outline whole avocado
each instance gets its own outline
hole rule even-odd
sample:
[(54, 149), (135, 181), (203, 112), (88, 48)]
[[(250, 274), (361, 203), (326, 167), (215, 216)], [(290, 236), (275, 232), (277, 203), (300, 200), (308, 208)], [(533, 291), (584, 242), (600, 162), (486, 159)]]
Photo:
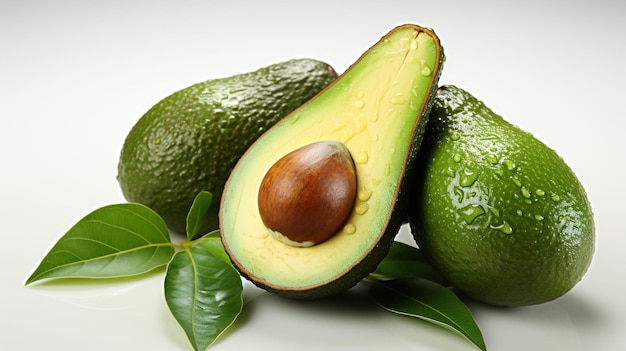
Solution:
[(133, 127), (126, 138), (120, 155), (117, 178), (124, 196), (128, 201), (141, 203), (151, 208), (164, 218), (169, 228), (175, 232), (184, 233), (186, 224), (186, 216), (196, 194), (204, 190), (211, 192), (214, 198), (206, 231), (217, 229), (218, 223), (217, 214), (223, 187), (233, 167), (249, 146), (272, 125), (317, 94), (337, 77), (336, 72), (326, 63), (311, 59), (294, 59), (265, 67), (255, 71), (198, 83), (171, 94), (160, 101), (144, 114)]
[(543, 303), (558, 298), (574, 287), (583, 277), (590, 265), (595, 248), (594, 216), (586, 191), (574, 172), (557, 152), (528, 132), (509, 122), (467, 91), (452, 85), (440, 86), (437, 92), (418, 159), (417, 170), (409, 211), (410, 225), (421, 252), (447, 281), (464, 294), (484, 303), (501, 306), (523, 306)]

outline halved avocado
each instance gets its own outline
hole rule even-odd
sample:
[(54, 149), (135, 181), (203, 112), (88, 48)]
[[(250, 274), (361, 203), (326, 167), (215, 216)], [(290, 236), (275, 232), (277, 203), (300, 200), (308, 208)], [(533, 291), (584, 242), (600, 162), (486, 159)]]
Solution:
[[(411, 171), (423, 134), (444, 59), (438, 37), (429, 29), (410, 24), (396, 27), (360, 57), (350, 68), (328, 87), (266, 132), (249, 148), (233, 170), (224, 190), (220, 208), (220, 225), (223, 244), (235, 267), (248, 279), (261, 288), (293, 298), (304, 299), (320, 298), (347, 290), (373, 271), (386, 254), (405, 217), (405, 175)], [(355, 166), (357, 190), (348, 218), (329, 239), (309, 247), (288, 244), (272, 235), (262, 220), (258, 204), (260, 186), (268, 170), (284, 156), (300, 148), (321, 141), (343, 144), (348, 149)]]

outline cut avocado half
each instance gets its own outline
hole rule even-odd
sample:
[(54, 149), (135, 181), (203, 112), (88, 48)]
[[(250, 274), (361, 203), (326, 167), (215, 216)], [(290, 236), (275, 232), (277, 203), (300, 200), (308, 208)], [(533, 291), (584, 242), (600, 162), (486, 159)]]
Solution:
[[(410, 172), (422, 138), (442, 67), (444, 56), (438, 38), (431, 30), (414, 25), (403, 25), (393, 29), (359, 58), (347, 71), (316, 96), (290, 114), (261, 136), (247, 151), (234, 168), (225, 187), (220, 207), (220, 227), (223, 244), (234, 265), (242, 275), (261, 288), (293, 298), (310, 299), (325, 297), (347, 290), (373, 271), (386, 254), (406, 215), (404, 201), (406, 192), (404, 178)], [(339, 229), (323, 241), (309, 245), (289, 245), (290, 240), (277, 240), (282, 236), (264, 223), (259, 208), (259, 193), (263, 180), (270, 169), (287, 155), (320, 143), (345, 146), (353, 163), (356, 176), (356, 188), (347, 218), (331, 219), (341, 221)], [(308, 178), (317, 177), (323, 182), (327, 178), (323, 170), (332, 168), (328, 159), (322, 158), (309, 168), (316, 170)], [(303, 220), (313, 223), (329, 218), (307, 218), (306, 206), (303, 211), (296, 211), (294, 221)], [(305, 178), (305, 187), (316, 201), (332, 201), (316, 195), (312, 187)], [(301, 193), (285, 193), (286, 197), (303, 198)], [(281, 212), (284, 208), (269, 206), (269, 211)], [(312, 216), (325, 211), (310, 211)], [(295, 172), (283, 172), (287, 178)]]

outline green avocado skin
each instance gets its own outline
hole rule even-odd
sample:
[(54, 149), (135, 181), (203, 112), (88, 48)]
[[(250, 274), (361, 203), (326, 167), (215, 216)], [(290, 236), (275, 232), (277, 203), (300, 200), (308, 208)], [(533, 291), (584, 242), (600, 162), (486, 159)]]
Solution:
[(421, 150), (409, 208), (409, 221), (417, 243), (427, 259), (448, 281), (465, 294), (488, 304), (503, 306), (517, 306), (537, 304), (552, 300), (566, 293), (583, 277), (591, 262), (594, 251), (595, 232), (593, 212), (585, 190), (573, 171), (555, 151), (529, 133), (508, 122), (467, 91), (448, 84), (439, 88), (429, 119)]
[(326, 63), (311, 59), (294, 59), (265, 67), (252, 72), (201, 82), (178, 91), (160, 101), (139, 119), (127, 136), (120, 155), (117, 178), (124, 196), (128, 201), (141, 203), (151, 208), (163, 217), (169, 228), (175, 232), (184, 233), (187, 213), (197, 193), (204, 190), (213, 193), (213, 199), (206, 231), (218, 229), (218, 210), (223, 187), (233, 167), (249, 146), (271, 126), (317, 94), (337, 77), (336, 72)]

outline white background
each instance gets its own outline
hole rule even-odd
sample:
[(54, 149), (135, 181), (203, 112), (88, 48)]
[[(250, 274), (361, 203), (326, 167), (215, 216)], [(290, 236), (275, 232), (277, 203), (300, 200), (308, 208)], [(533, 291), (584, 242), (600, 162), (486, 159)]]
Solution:
[[(625, 166), (626, 3), (618, 0), (574, 1), (453, 1), (272, 1), (1, 1), (0, 6), (0, 206), (2, 240), (0, 259), (0, 349), (5, 350), (191, 350), (185, 336), (168, 311), (162, 293), (162, 271), (141, 280), (117, 282), (47, 283), (24, 287), (25, 281), (54, 242), (81, 217), (100, 206), (124, 201), (115, 178), (118, 156), (125, 136), (137, 119), (161, 98), (198, 81), (249, 71), (291, 58), (310, 57), (328, 62), (340, 73), (390, 29), (401, 23), (414, 23), (436, 29), (448, 56), (440, 83), (452, 83), (470, 91), (502, 115), (556, 149), (577, 174), (587, 190), (596, 214), (597, 250), (589, 273), (570, 293), (553, 302), (531, 308), (505, 309), (469, 304), (491, 350), (623, 350), (626, 308), (623, 296), (626, 238), (624, 234)], [(302, 303), (281, 299), (246, 286), (246, 309), (237, 323), (214, 345), (213, 350), (275, 349), (324, 350), (475, 350), (459, 336), (429, 324), (382, 311), (357, 289), (350, 294), (327, 301)]]

